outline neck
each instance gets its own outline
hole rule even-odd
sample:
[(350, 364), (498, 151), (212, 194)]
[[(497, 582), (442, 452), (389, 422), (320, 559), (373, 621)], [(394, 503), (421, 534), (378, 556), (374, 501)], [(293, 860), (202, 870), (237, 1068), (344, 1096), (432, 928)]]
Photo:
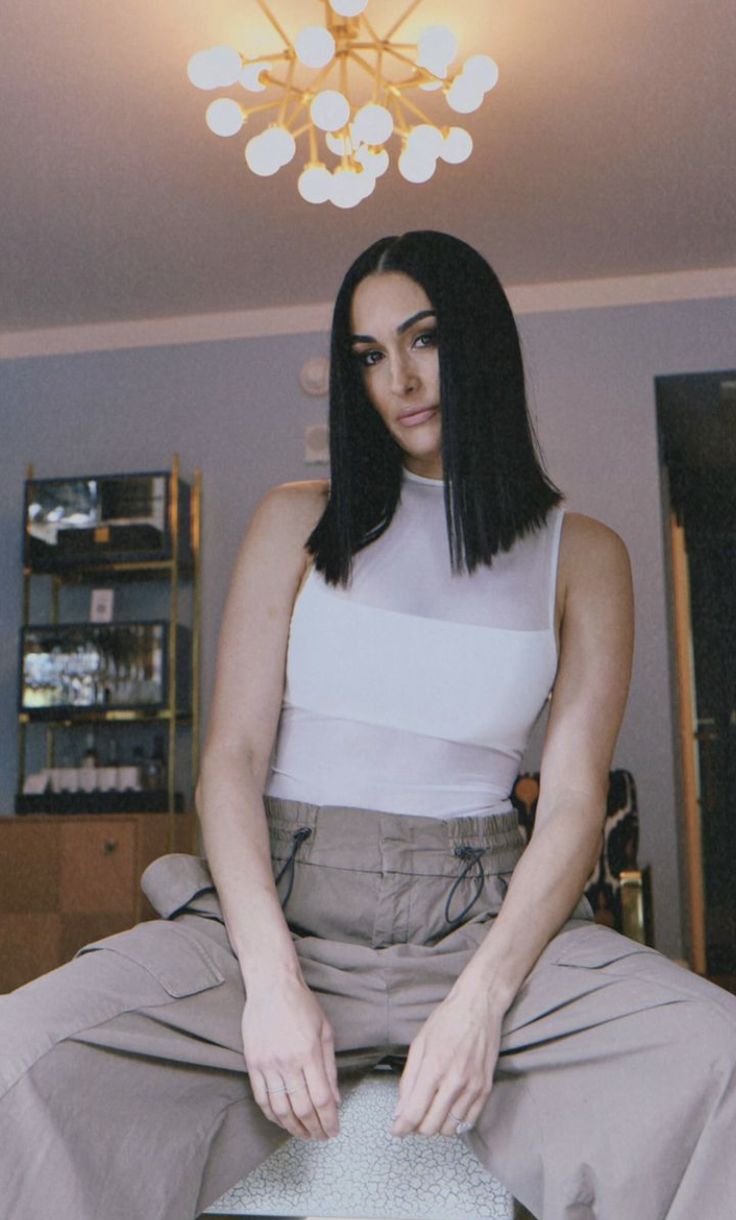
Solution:
[(404, 462), (404, 468), (408, 473), (417, 477), (442, 483), (444, 478), (441, 459), (429, 460), (425, 462), (413, 458), (410, 462)]

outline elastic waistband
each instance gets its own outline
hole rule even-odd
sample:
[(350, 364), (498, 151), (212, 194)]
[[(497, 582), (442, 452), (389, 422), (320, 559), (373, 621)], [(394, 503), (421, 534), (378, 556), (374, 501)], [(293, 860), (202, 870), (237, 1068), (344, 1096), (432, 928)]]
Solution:
[(512, 871), (525, 845), (515, 810), (490, 816), (465, 816), (447, 819), (398, 814), (355, 807), (319, 805), (266, 795), (264, 801), (273, 840), (287, 852), (295, 834), (308, 828), (310, 833), (299, 850), (299, 858), (328, 866), (357, 868), (365, 871), (396, 870), (435, 874), (444, 872), (454, 858), (454, 866), (448, 869), (447, 875), (455, 875), (459, 847), (483, 848), (483, 867), (487, 874)]

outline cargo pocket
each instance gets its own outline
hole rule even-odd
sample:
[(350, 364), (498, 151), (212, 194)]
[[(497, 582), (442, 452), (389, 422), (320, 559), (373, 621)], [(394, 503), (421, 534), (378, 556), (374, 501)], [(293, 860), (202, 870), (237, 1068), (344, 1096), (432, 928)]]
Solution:
[(172, 919), (198, 901), (198, 910), (223, 920), (213, 880), (205, 858), (183, 853), (172, 853), (155, 859), (145, 870), (141, 879), (141, 888), (156, 912), (166, 919)]
[(205, 947), (193, 936), (171, 923), (159, 921), (151, 921), (85, 946), (74, 956), (78, 958), (93, 952), (111, 952), (125, 958), (146, 970), (173, 999), (191, 996), (220, 985), (225, 981), (225, 977)]

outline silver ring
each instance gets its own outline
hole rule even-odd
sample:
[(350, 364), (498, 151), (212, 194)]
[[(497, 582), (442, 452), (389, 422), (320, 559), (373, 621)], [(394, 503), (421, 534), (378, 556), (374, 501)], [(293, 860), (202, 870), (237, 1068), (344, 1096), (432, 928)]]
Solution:
[(456, 1122), (455, 1135), (459, 1136), (468, 1132), (473, 1129), (474, 1123), (459, 1119), (451, 1110), (448, 1115)]
[(301, 1086), (297, 1085), (297, 1086), (290, 1088), (286, 1086), (270, 1089), (266, 1086), (266, 1094), (286, 1093), (288, 1094), (298, 1090)]

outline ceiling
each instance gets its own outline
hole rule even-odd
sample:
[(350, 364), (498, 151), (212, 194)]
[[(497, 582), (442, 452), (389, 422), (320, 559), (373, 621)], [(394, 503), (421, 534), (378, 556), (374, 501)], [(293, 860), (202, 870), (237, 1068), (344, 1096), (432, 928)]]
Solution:
[[(243, 163), (244, 135), (220, 140), (205, 127), (204, 111), (211, 96), (191, 87), (185, 69), (192, 52), (225, 41), (257, 54), (277, 44), (253, 0), (128, 0), (123, 4), (85, 0), (10, 0), (4, 9), (0, 47), (0, 331), (329, 301), (348, 261), (377, 236), (410, 228), (447, 228), (480, 247), (509, 285), (736, 266), (736, 7), (733, 0), (491, 0), (424, 0), (404, 29), (408, 37), (430, 24), (448, 22), (460, 37), (460, 55), (484, 50), (498, 60), (501, 80), (479, 111), (459, 120), (476, 140), (473, 158), (461, 166), (442, 165), (427, 185), (409, 186), (392, 166), (371, 197), (352, 212), (304, 203), (295, 190), (302, 157), (271, 179), (255, 178)], [(272, 0), (272, 7), (290, 35), (321, 18), (321, 0)], [(403, 8), (398, 0), (371, 0), (368, 12), (382, 31)], [(448, 113), (442, 98), (422, 95), (435, 114)]]

